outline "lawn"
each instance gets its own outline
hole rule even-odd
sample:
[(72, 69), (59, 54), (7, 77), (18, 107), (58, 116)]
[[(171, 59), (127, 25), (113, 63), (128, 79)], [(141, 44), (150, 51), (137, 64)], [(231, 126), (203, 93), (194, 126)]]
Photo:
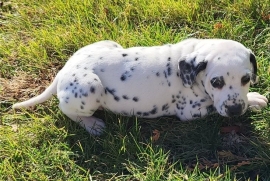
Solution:
[[(229, 119), (215, 114), (199, 120), (184, 123), (173, 117), (165, 117), (154, 119), (144, 119), (119, 115), (106, 111), (96, 111), (97, 116), (105, 120), (107, 126), (104, 134), (99, 137), (89, 135), (85, 130), (66, 117), (58, 108), (58, 100), (54, 98), (29, 110), (12, 110), (11, 106), (16, 102), (28, 99), (40, 93), (47, 87), (70, 56), (81, 47), (100, 40), (109, 39), (120, 43), (123, 47), (138, 46), (150, 46), (178, 42), (190, 37), (201, 38), (219, 38), (232, 39), (240, 42), (251, 49), (256, 54), (259, 71), (259, 82), (249, 89), (270, 97), (270, 0), (178, 0), (55, 0), (5, 0), (0, 2), (0, 150), (0, 180), (162, 180), (270, 180), (270, 106), (258, 113), (248, 111), (245, 115)], [(227, 127), (236, 126), (240, 130), (228, 132), (222, 131)]]

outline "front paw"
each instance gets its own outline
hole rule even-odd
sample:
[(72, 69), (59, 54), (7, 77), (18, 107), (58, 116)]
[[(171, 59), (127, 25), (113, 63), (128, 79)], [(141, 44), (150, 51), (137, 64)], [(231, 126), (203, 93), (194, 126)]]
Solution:
[(259, 111), (263, 108), (267, 106), (268, 100), (266, 97), (256, 92), (251, 92), (247, 94), (248, 99), (249, 109), (251, 109), (253, 111)]

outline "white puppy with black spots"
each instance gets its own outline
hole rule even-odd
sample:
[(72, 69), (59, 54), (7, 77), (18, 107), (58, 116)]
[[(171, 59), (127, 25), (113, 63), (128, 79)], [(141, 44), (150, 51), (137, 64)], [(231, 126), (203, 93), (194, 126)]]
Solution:
[(103, 121), (92, 116), (97, 109), (102, 108), (118, 113), (126, 115), (134, 115), (139, 117), (152, 118), (163, 116), (177, 115), (181, 120), (191, 120), (196, 118), (200, 118), (214, 111), (218, 112), (220, 115), (229, 117), (243, 115), (249, 106), (253, 108), (260, 109), (266, 106), (268, 101), (266, 97), (254, 92), (248, 93), (251, 82), (256, 82), (257, 66), (255, 57), (252, 52), (241, 44), (232, 40), (212, 39), (205, 40), (193, 39), (188, 39), (179, 43), (160, 46), (146, 47), (134, 47), (125, 49), (120, 45), (112, 41), (101, 41), (84, 47), (79, 50), (71, 57), (63, 68), (57, 75), (52, 84), (40, 95), (24, 102), (13, 105), (13, 108), (19, 108), (32, 106), (45, 101), (56, 94), (59, 100), (59, 106), (63, 113), (86, 129), (89, 133), (99, 135), (105, 126)]

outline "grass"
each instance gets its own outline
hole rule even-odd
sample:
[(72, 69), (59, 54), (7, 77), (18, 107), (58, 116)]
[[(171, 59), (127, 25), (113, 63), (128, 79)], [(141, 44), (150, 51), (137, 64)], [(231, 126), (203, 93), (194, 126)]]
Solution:
[[(11, 0), (0, 3), (0, 117), (0, 180), (152, 180), (270, 180), (270, 110), (269, 106), (261, 112), (257, 113), (248, 112), (241, 117), (230, 119), (224, 118), (218, 115), (212, 115), (200, 120), (189, 122), (181, 122), (174, 117), (164, 117), (151, 120), (125, 117), (108, 112), (98, 111), (96, 115), (106, 120), (107, 127), (105, 133), (99, 137), (89, 136), (87, 132), (62, 114), (57, 106), (57, 98), (29, 110), (15, 111), (11, 109), (11, 105), (15, 102), (27, 99), (43, 91), (66, 61), (70, 55), (83, 46), (104, 39), (110, 39), (116, 41), (125, 47), (158, 45), (166, 43), (175, 43), (189, 37), (204, 38), (225, 38), (239, 41), (254, 51), (257, 57), (260, 79), (259, 83), (251, 87), (251, 91), (257, 91), (269, 97), (270, 73), (270, 0), (219, 1), (213, 0), (185, 0), (181, 1), (161, 0), (115, 0), (111, 1), (99, 0), (95, 1), (87, 0), (45, 0), (41, 1), (31, 0)], [(220, 131), (222, 127), (236, 125), (242, 129), (241, 133), (224, 133)]]

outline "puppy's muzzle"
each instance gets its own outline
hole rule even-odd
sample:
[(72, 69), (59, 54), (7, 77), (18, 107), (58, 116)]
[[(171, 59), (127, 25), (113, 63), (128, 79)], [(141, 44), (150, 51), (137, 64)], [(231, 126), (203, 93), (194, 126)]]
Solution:
[(242, 104), (234, 104), (236, 105), (226, 106), (226, 112), (229, 117), (235, 116), (239, 116), (241, 115), (243, 111), (243, 107)]

